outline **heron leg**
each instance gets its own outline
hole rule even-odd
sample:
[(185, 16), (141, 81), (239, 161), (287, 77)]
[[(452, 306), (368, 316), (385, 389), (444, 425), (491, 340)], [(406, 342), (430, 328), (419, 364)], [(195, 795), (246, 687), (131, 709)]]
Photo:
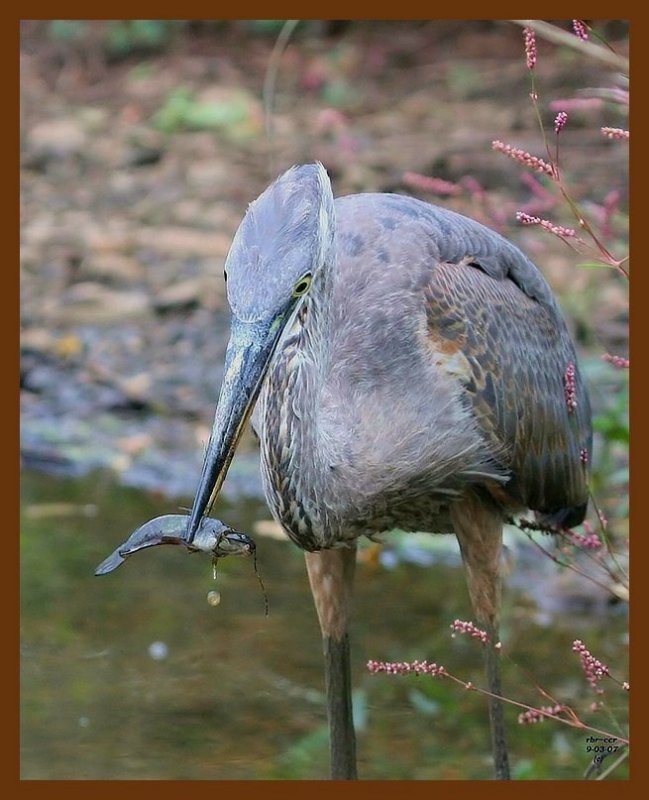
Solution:
[(478, 622), (488, 635), (489, 640), (485, 647), (485, 664), (488, 687), (491, 694), (489, 701), (490, 727), (496, 779), (507, 780), (510, 775), (505, 729), (500, 676), (499, 621), (501, 601), (501, 577), (502, 517), (498, 510), (476, 495), (470, 494), (452, 507), (451, 513), (455, 531), (460, 545), (471, 602)]
[(352, 707), (350, 654), (348, 630), (356, 555), (356, 546), (305, 553), (309, 579), (322, 633), (325, 664), (325, 678), (330, 741), (330, 767), (332, 779), (346, 780), (357, 779), (355, 737)]

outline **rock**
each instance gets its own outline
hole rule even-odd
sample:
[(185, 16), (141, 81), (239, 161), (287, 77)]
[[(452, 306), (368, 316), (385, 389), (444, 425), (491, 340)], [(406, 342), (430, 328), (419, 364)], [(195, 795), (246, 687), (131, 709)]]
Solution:
[(112, 283), (132, 284), (141, 281), (145, 276), (145, 267), (135, 259), (117, 252), (107, 251), (103, 252), (93, 252), (84, 259), (80, 269), (80, 277), (87, 279), (95, 279)]
[(84, 345), (81, 339), (77, 336), (72, 334), (62, 336), (56, 340), (54, 347), (54, 351), (57, 356), (67, 359), (76, 357), (82, 354), (84, 350)]
[(162, 252), (167, 258), (188, 255), (225, 257), (231, 244), (231, 236), (222, 233), (202, 231), (190, 228), (177, 227), (155, 228), (138, 228), (133, 237), (139, 246)]
[(137, 455), (153, 445), (153, 441), (151, 435), (143, 431), (142, 433), (134, 434), (130, 436), (119, 438), (116, 443), (120, 451), (124, 454), (130, 456)]
[(133, 146), (126, 154), (123, 161), (123, 166), (128, 167), (143, 167), (157, 164), (162, 159), (164, 152), (163, 148), (155, 147), (141, 146), (137, 147)]
[(202, 161), (188, 166), (187, 173), (187, 179), (188, 187), (198, 189), (206, 187), (212, 189), (216, 186), (226, 185), (230, 175), (229, 167), (219, 158), (215, 158)]
[(56, 344), (56, 338), (49, 329), (43, 328), (30, 328), (21, 332), (20, 341), (21, 351), (29, 351), (48, 354), (53, 352)]
[(65, 118), (56, 120), (46, 120), (35, 125), (27, 134), (28, 153), (30, 157), (49, 160), (57, 158), (67, 158), (80, 154), (87, 144), (87, 136), (80, 121), (70, 118)]
[(20, 347), (23, 354), (28, 352), (65, 359), (72, 359), (82, 354), (85, 348), (83, 341), (76, 334), (56, 335), (47, 329), (38, 327), (26, 330), (21, 334)]
[(153, 383), (150, 373), (143, 372), (126, 378), (119, 379), (116, 384), (129, 401), (144, 404), (148, 403)]
[(141, 291), (121, 291), (110, 289), (98, 283), (88, 281), (75, 284), (64, 292), (61, 298), (49, 298), (43, 302), (43, 316), (52, 323), (69, 324), (115, 324), (124, 320), (140, 316), (150, 310), (150, 303), (148, 295)]
[(254, 534), (257, 535), (283, 541), (288, 541), (288, 537), (280, 525), (275, 521), (271, 519), (259, 520), (254, 523), (253, 530)]
[(186, 280), (176, 283), (164, 289), (158, 293), (154, 300), (154, 306), (155, 310), (161, 312), (173, 310), (186, 309), (194, 307), (199, 304), (206, 289), (205, 280), (201, 278), (191, 278)]

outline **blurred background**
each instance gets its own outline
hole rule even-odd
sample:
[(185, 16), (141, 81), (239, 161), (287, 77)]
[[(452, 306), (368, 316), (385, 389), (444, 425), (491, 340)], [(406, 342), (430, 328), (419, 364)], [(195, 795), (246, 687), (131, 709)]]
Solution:
[[(627, 128), (626, 87), (615, 68), (587, 53), (540, 38), (532, 86), (520, 26), (508, 21), (327, 21), (39, 20), (21, 24), (21, 426), (22, 778), (27, 779), (219, 779), (324, 778), (328, 770), (319, 631), (300, 552), (277, 530), (263, 501), (254, 438), (246, 435), (213, 514), (254, 537), (271, 613), (264, 617), (264, 597), (250, 561), (223, 561), (215, 584), (209, 560), (165, 547), (148, 552), (106, 578), (94, 578), (94, 567), (146, 519), (191, 506), (219, 388), (229, 322), (222, 272), (230, 241), (248, 205), (284, 168), (321, 159), (337, 192), (385, 191), (411, 194), (472, 216), (510, 237), (534, 259), (556, 291), (575, 337), (593, 401), (596, 432), (592, 488), (607, 531), (593, 509), (582, 535), (595, 531), (607, 545), (590, 552), (507, 529), (508, 574), (503, 616), (506, 694), (532, 706), (567, 702), (587, 724), (624, 736), (627, 696), (611, 681), (598, 696), (585, 680), (571, 642), (580, 638), (620, 681), (627, 677), (626, 545), (628, 518), (628, 374), (602, 356), (628, 356), (628, 288), (625, 276), (601, 255), (622, 260), (627, 252), (627, 143), (602, 136), (601, 127)], [(482, 685), (479, 644), (450, 637), (450, 622), (471, 617), (454, 537), (391, 534), (383, 547), (364, 545), (359, 557), (353, 638), (360, 774), (367, 779), (478, 779), (491, 777), (485, 698), (432, 678), (371, 676), (365, 669), (366, 660), (435, 660), (455, 675)], [(515, 778), (581, 778), (591, 762), (584, 731), (551, 722), (523, 727), (514, 707), (507, 709)], [(559, 157), (563, 184), (598, 236), (577, 252), (539, 225), (518, 225), (516, 211), (574, 228), (577, 220), (554, 183), (491, 148), (496, 139), (546, 159)], [(590, 39), (623, 56), (629, 51), (626, 22), (588, 20)], [(560, 109), (569, 112), (566, 128), (556, 137), (552, 123)], [(529, 92), (535, 92), (550, 155)], [(217, 589), (222, 602), (210, 606), (206, 594)], [(570, 19), (552, 25), (572, 34)], [(627, 777), (624, 764), (609, 777)]]

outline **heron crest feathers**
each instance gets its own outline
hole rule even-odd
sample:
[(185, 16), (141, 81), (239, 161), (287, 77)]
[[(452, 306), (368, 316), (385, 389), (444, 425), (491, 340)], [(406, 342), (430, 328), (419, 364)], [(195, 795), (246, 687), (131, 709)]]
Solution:
[(308, 273), (313, 274), (326, 260), (334, 257), (335, 212), (333, 194), (329, 178), (321, 163), (290, 167), (251, 204), (234, 238), (225, 266), (228, 277), (228, 298), (233, 312), (242, 319), (252, 319), (275, 315), (290, 296), (295, 282)]

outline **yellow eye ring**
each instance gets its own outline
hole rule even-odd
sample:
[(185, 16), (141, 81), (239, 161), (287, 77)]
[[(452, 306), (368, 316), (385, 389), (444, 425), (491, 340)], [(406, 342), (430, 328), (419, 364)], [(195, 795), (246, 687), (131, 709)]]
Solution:
[(307, 273), (298, 280), (294, 287), (292, 294), (293, 297), (296, 298), (300, 297), (307, 293), (311, 285), (312, 281), (312, 277), (310, 273)]

